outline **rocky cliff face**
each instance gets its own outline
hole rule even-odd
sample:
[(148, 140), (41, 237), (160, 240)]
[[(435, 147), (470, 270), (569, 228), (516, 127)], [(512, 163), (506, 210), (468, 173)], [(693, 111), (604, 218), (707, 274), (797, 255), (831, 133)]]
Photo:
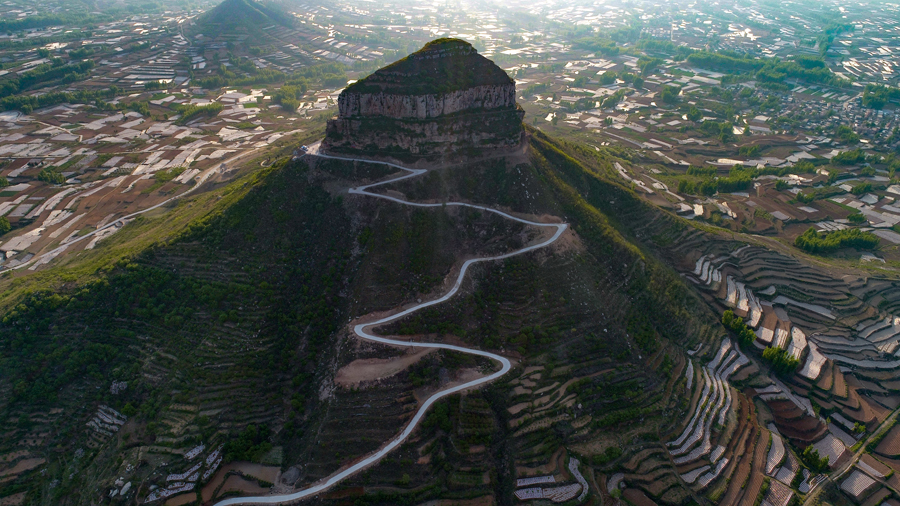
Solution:
[(525, 135), (521, 122), (524, 113), (515, 101), (515, 83), (504, 71), (479, 54), (466, 42), (455, 39), (439, 39), (428, 44), (420, 51), (377, 72), (345, 89), (339, 97), (339, 116), (328, 122), (324, 147), (327, 151), (378, 155), (382, 154), (436, 157), (458, 154), (471, 154), (488, 149), (503, 149), (517, 146)]
[(457, 113), (467, 110), (515, 109), (515, 84), (511, 85), (484, 85), (443, 94), (407, 95), (379, 92), (375, 93), (357, 93), (353, 92), (343, 93), (339, 96), (339, 118), (352, 118), (362, 116), (385, 116), (398, 119), (403, 118), (426, 119)]

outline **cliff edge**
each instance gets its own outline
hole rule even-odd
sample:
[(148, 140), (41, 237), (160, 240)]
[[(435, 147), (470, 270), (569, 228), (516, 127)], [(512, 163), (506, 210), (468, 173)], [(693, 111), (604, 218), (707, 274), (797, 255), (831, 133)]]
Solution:
[(432, 40), (420, 50), (347, 87), (338, 97), (339, 115), (328, 122), (323, 148), (329, 152), (432, 158), (454, 156), (478, 155), (485, 150), (507, 149), (519, 146), (524, 136), (522, 118), (524, 113), (515, 100), (515, 83), (505, 72), (488, 59), (478, 54), (474, 47), (461, 39), (444, 39)]

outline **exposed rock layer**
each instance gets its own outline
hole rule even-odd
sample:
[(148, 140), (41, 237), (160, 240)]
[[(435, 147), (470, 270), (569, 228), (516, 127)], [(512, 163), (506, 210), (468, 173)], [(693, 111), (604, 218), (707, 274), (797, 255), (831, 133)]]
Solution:
[(339, 97), (339, 118), (352, 118), (360, 116), (385, 116), (398, 119), (405, 118), (427, 119), (455, 113), (470, 109), (514, 109), (516, 104), (515, 99), (515, 85), (484, 85), (442, 94), (408, 95), (382, 93), (366, 93), (344, 92)]
[(482, 150), (510, 148), (519, 144), (524, 136), (521, 120), (524, 113), (515, 101), (515, 83), (504, 71), (479, 54), (466, 42), (455, 39), (439, 39), (428, 44), (421, 50), (374, 73), (344, 90), (339, 97), (339, 116), (329, 121), (324, 146), (327, 151), (379, 154), (434, 156), (476, 154)]

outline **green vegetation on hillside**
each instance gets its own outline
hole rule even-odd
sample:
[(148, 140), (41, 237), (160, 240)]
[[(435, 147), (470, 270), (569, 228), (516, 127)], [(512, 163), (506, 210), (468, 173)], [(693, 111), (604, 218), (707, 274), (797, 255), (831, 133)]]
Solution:
[(253, 0), (225, 0), (211, 10), (203, 14), (197, 19), (197, 23), (202, 27), (219, 32), (225, 31), (225, 27), (239, 26), (253, 33), (273, 24), (289, 27), (293, 26), (296, 22), (295, 18), (288, 12), (284, 10), (277, 4), (270, 2), (263, 3)]
[(809, 445), (801, 454), (801, 458), (806, 465), (813, 471), (819, 473), (828, 472), (830, 456), (820, 457), (818, 450), (813, 445)]
[(831, 159), (832, 163), (840, 165), (854, 165), (863, 163), (866, 159), (866, 153), (861, 149), (857, 149), (853, 150), (840, 152)]
[(0, 99), (32, 88), (40, 84), (44, 84), (58, 79), (60, 84), (68, 84), (83, 80), (89, 75), (89, 71), (94, 67), (94, 60), (86, 60), (73, 64), (63, 64), (62, 60), (56, 59), (51, 63), (39, 65), (28, 71), (21, 74), (16, 78), (0, 81)]
[(304, 82), (297, 85), (286, 85), (281, 87), (272, 94), (272, 102), (281, 106), (286, 111), (291, 112), (295, 112), (298, 108), (300, 104), (300, 100), (306, 92), (308, 88), (307, 84)]
[(827, 232), (818, 232), (813, 226), (801, 235), (796, 238), (794, 245), (799, 248), (810, 253), (819, 254), (825, 254), (830, 253), (842, 248), (849, 247), (860, 249), (872, 249), (876, 247), (881, 239), (869, 232), (863, 232), (856, 228)]
[(114, 85), (102, 90), (80, 90), (73, 92), (52, 92), (36, 95), (25, 95), (21, 94), (9, 96), (0, 99), (0, 110), (4, 111), (11, 110), (19, 110), (27, 114), (36, 109), (65, 103), (80, 104), (92, 104), (100, 100), (109, 100), (120, 94), (123, 90)]
[(900, 88), (875, 84), (867, 84), (864, 89), (862, 100), (863, 106), (874, 109), (882, 109), (888, 102), (900, 100)]
[(248, 86), (266, 84), (281, 83), (298, 86), (308, 86), (308, 81), (317, 81), (326, 86), (336, 87), (341, 86), (347, 82), (344, 66), (338, 63), (324, 63), (308, 66), (290, 74), (268, 68), (260, 69), (247, 60), (235, 60), (239, 63), (234, 67), (242, 71), (246, 75), (241, 75), (231, 70), (221, 67), (218, 75), (197, 79), (194, 83), (204, 88), (213, 89), (231, 86)]
[(798, 359), (788, 355), (787, 351), (781, 348), (769, 347), (764, 350), (762, 354), (763, 359), (771, 365), (773, 371), (777, 374), (784, 377), (788, 377), (794, 373), (800, 363)]
[(61, 184), (65, 182), (66, 178), (59, 172), (55, 170), (51, 167), (48, 167), (41, 170), (37, 177), (38, 180), (46, 182), (53, 184)]
[(748, 326), (746, 324), (742, 318), (736, 316), (733, 311), (729, 309), (724, 312), (722, 318), (723, 325), (737, 334), (741, 343), (746, 344), (751, 344), (756, 338), (756, 336), (752, 329)]
[[(303, 414), (315, 404), (314, 382), (307, 380), (316, 372), (317, 362), (309, 358), (322, 356), (342, 317), (342, 299), (338, 295), (349, 272), (352, 233), (334, 234), (334, 230), (353, 231), (340, 202), (303, 175), (310, 169), (304, 164), (284, 160), (232, 184), (219, 195), (201, 196), (163, 218), (170, 233), (183, 227), (182, 216), (196, 216), (172, 243), (139, 250), (130, 258), (104, 265), (93, 280), (78, 280), (60, 291), (34, 290), (17, 299), (15, 290), (5, 290), (5, 303), (14, 303), (0, 321), (0, 377), (11, 387), (0, 393), (0, 411), (43, 408), (63, 405), (74, 422), (53, 430), (48, 443), (69, 453), (83, 443), (85, 418), (102, 402), (133, 415), (143, 428), (134, 436), (148, 442), (168, 429), (155, 422), (169, 404), (208, 387), (236, 381), (254, 391), (254, 401), (280, 407), (290, 399), (289, 409), (274, 412), (293, 428), (279, 433), (278, 443), (295, 452), (307, 422)], [(226, 446), (233, 458), (256, 457), (270, 441), (236, 426), (237, 438)], [(60, 480), (57, 495), (80, 494), (88, 473), (65, 471), (70, 464), (50, 462), (49, 472)], [(110, 240), (135, 239), (134, 232), (148, 233), (146, 219), (138, 218)], [(110, 398), (109, 381), (128, 381), (127, 392)], [(148, 359), (156, 365), (152, 381), (142, 375)], [(74, 469), (105, 457), (90, 452)], [(196, 367), (197, 362), (215, 362), (227, 358), (221, 367)], [(181, 395), (157, 385), (180, 385)], [(87, 257), (102, 255), (105, 247), (87, 253)], [(164, 350), (165, 360), (154, 359), (156, 350)], [(38, 485), (25, 474), (19, 482)], [(23, 284), (6, 279), (6, 287)], [(31, 276), (53, 276), (55, 270)], [(258, 426), (258, 435), (269, 428)]]
[(811, 83), (838, 86), (846, 86), (848, 82), (836, 76), (821, 59), (798, 56), (792, 61), (783, 61), (776, 58), (753, 58), (738, 53), (723, 51), (717, 52), (700, 51), (690, 54), (687, 58), (688, 63), (703, 68), (732, 73), (752, 73), (755, 79), (764, 83), (773, 83), (782, 84), (787, 79), (797, 79)]
[(205, 105), (183, 104), (178, 107), (178, 111), (181, 115), (178, 121), (178, 123), (183, 125), (199, 116), (213, 117), (219, 114), (224, 108), (223, 104), (216, 102)]

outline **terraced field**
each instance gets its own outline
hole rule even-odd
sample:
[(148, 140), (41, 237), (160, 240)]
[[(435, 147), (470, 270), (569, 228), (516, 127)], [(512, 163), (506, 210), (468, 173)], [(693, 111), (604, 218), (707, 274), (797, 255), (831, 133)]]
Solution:
[[(702, 339), (697, 354), (682, 371), (686, 396), (690, 396), (687, 414), (665, 440), (680, 480), (713, 500), (724, 504), (753, 503), (765, 475), (789, 488), (806, 462), (799, 456), (807, 446), (814, 445), (822, 456), (829, 455), (832, 469), (850, 457), (849, 448), (868, 435), (900, 406), (900, 334), (900, 294), (897, 280), (862, 272), (825, 268), (756, 237), (722, 233), (654, 212), (651, 207), (621, 192), (611, 192), (590, 201), (606, 212), (616, 212), (623, 230), (636, 239), (643, 240), (696, 288), (717, 315), (730, 310), (754, 332), (753, 342), (739, 347), (749, 363), (725, 375), (736, 389), (732, 391), (732, 412), (756, 412), (751, 423), (718, 424), (712, 424), (709, 437), (702, 421), (719, 407), (721, 388), (715, 377), (729, 353), (725, 346)], [(795, 372), (777, 375), (761, 353), (769, 348), (783, 350), (783, 356), (799, 361)], [(878, 446), (883, 455), (893, 452), (894, 431)], [(816, 472), (797, 480), (802, 483), (818, 483)], [(585, 183), (581, 190), (588, 195), (596, 189)], [(785, 495), (779, 492), (770, 502), (783, 502)], [(590, 165), (592, 156), (583, 153), (580, 159)], [(735, 458), (733, 446), (742, 449)], [(782, 442), (774, 453), (770, 446)], [(721, 469), (716, 463), (728, 459)], [(598, 163), (597, 171), (608, 170)], [(717, 483), (723, 475), (727, 484)]]

